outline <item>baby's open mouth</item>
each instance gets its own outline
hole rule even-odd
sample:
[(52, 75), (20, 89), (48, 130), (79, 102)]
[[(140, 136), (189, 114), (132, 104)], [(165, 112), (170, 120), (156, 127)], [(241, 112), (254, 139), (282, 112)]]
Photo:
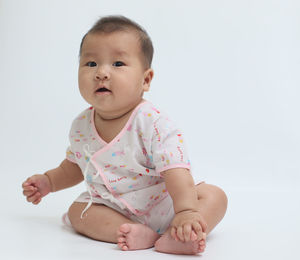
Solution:
[(97, 88), (96, 92), (110, 92), (112, 91), (104, 87), (102, 87), (98, 89)]

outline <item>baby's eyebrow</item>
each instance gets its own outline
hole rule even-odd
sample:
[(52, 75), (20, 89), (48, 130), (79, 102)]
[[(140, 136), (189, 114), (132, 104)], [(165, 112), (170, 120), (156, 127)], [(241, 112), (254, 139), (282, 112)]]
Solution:
[(115, 50), (114, 53), (115, 54), (119, 56), (129, 56), (129, 54), (125, 51), (119, 50)]
[[(117, 56), (128, 57), (129, 55), (126, 51), (118, 50), (114, 50), (112, 53), (112, 54)], [(98, 55), (98, 54), (94, 52), (89, 52), (89, 51), (87, 52), (83, 52), (81, 56), (84, 57), (94, 57)]]
[(95, 55), (95, 53), (91, 52), (83, 52), (81, 56), (86, 57), (96, 56)]

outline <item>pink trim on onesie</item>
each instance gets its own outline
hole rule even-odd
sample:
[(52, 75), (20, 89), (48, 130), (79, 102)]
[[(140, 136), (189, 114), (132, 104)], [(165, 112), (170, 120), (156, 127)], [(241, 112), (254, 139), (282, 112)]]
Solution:
[(190, 170), (191, 168), (189, 164), (172, 164), (174, 165), (169, 165), (160, 169), (156, 170), (157, 173), (161, 173), (161, 172), (176, 168), (185, 168)]
[(94, 118), (94, 110), (93, 108), (92, 119), (92, 127), (94, 131), (96, 136), (101, 142), (106, 144), (103, 148), (98, 151), (92, 156), (91, 161), (92, 161), (94, 166), (97, 170), (101, 176), (103, 180), (105, 185), (107, 188), (115, 198), (122, 202), (130, 211), (137, 215), (143, 215), (143, 213), (141, 212), (136, 211), (131, 205), (117, 194), (115, 192), (110, 185), (109, 182), (106, 177), (103, 173), (101, 169), (98, 165), (95, 158), (105, 152), (113, 146), (124, 134), (133, 120), (136, 115), (136, 114), (141, 106), (148, 102), (149, 101), (144, 101), (137, 106), (132, 113), (129, 119), (124, 127), (120, 132), (111, 142), (107, 143), (98, 135), (93, 118)]
[(99, 135), (96, 129), (95, 124), (94, 118), (95, 114), (95, 110), (96, 109), (92, 108), (91, 116), (91, 120), (92, 130), (94, 132), (94, 136), (95, 135), (97, 140), (101, 143), (105, 145), (107, 145), (107, 141), (106, 143)]
[(76, 161), (71, 159), (71, 158), (66, 157), (66, 159), (73, 163), (77, 164), (77, 162)]

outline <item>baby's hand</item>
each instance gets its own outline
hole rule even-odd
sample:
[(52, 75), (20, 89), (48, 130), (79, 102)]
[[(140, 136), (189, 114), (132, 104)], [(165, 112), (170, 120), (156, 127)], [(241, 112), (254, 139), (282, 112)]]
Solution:
[(176, 214), (171, 224), (171, 235), (174, 239), (178, 241), (179, 240), (182, 242), (194, 241), (203, 239), (205, 236), (204, 232), (206, 231), (207, 225), (200, 213), (201, 212), (188, 210), (189, 211), (183, 211)]
[(46, 196), (51, 190), (51, 185), (50, 181), (46, 175), (37, 174), (39, 175), (34, 175), (30, 177), (22, 184), (24, 197), (25, 195), (26, 197), (28, 202), (30, 202), (34, 204), (37, 204), (41, 201), (42, 197)]

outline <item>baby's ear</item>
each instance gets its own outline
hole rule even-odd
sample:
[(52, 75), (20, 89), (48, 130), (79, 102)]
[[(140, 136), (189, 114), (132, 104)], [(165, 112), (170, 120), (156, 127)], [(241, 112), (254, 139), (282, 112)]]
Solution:
[(145, 92), (149, 91), (151, 82), (153, 78), (154, 74), (154, 73), (153, 69), (150, 68), (148, 69), (144, 72), (144, 77), (143, 88)]

